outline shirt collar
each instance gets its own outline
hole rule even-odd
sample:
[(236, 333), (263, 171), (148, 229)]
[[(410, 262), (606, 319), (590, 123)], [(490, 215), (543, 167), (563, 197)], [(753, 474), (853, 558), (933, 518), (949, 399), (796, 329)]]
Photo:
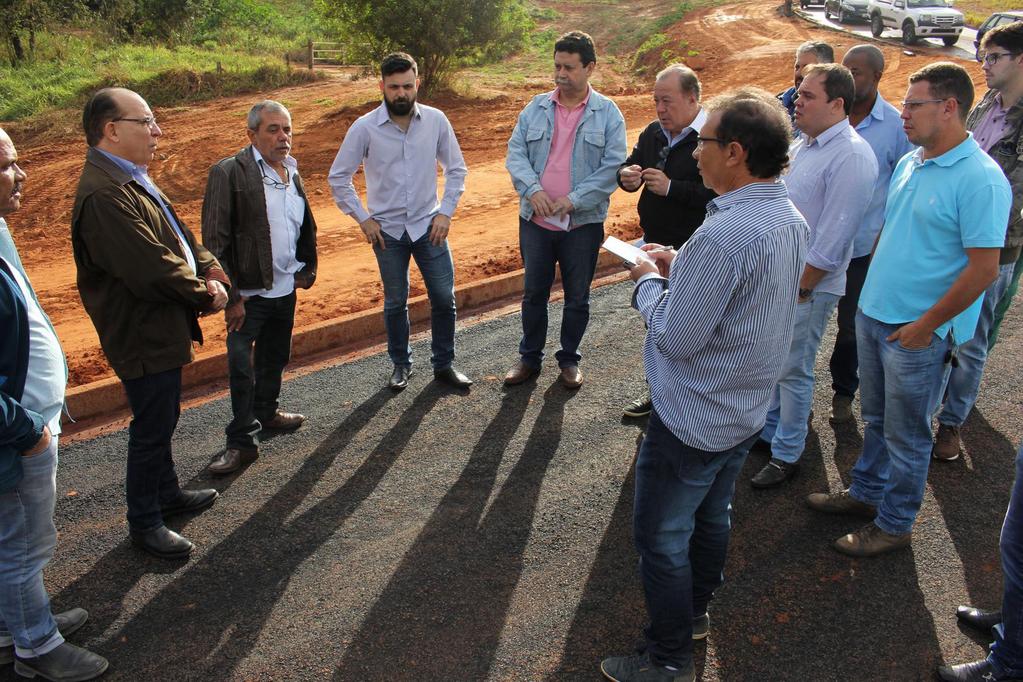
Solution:
[(914, 153), (914, 159), (917, 165), (925, 165), (931, 162), (943, 167), (949, 167), (953, 165), (957, 162), (971, 155), (980, 149), (979, 145), (975, 140), (972, 132), (967, 132), (967, 138), (962, 142), (940, 156), (924, 160), (922, 157), (924, 151), (922, 147), (917, 149)]
[[(254, 145), (250, 145), (254, 157), (257, 164), (264, 164), (269, 165), (259, 151)], [(290, 154), (284, 159), (283, 164), (292, 171), (297, 171), (297, 162)]]
[(147, 167), (138, 165), (124, 158), (96, 147), (92, 147), (98, 152), (102, 154), (114, 163), (120, 169), (127, 174), (133, 176), (138, 174), (147, 175)]
[(659, 124), (662, 132), (671, 146), (688, 136), (692, 130), (699, 134), (708, 117), (706, 111), (701, 107), (691, 123), (686, 127), (677, 135), (673, 137), (663, 125)]
[(848, 117), (844, 117), (841, 121), (828, 128), (815, 138), (812, 139), (804, 133), (805, 138), (808, 146), (812, 144), (823, 146), (842, 133), (847, 128), (849, 128), (849, 122)]
[(760, 199), (784, 198), (788, 196), (786, 186), (779, 180), (772, 181), (757, 181), (749, 184), (716, 197), (708, 203), (708, 215), (723, 209), (729, 208), (740, 203)]
[[(587, 93), (584, 99), (577, 105), (573, 109), (587, 106), (593, 89), (587, 84)], [(548, 97), (550, 101), (560, 105), (560, 88), (555, 88)]]
[[(376, 110), (375, 113), (374, 123), (379, 126), (391, 121), (390, 116), (385, 102), (382, 101)], [(413, 118), (421, 119), (421, 112), (417, 101), (413, 106), (411, 114)]]

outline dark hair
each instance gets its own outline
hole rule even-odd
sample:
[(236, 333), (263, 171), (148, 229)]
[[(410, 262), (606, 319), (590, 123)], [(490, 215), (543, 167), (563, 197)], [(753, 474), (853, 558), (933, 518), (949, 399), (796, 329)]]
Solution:
[(389, 54), (382, 60), (380, 68), (382, 78), (398, 73), (403, 73), (411, 69), (416, 76), (418, 76), (418, 67), (414, 58), (406, 52), (395, 52)]
[(834, 62), (834, 50), (832, 46), (827, 43), (819, 41), (806, 41), (798, 47), (796, 53), (797, 57), (802, 54), (811, 51), (815, 53), (819, 63), (830, 63)]
[(115, 118), (120, 114), (120, 110), (114, 99), (113, 94), (116, 88), (103, 88), (95, 93), (87, 102), (83, 111), (82, 123), (88, 146), (94, 147), (103, 139), (103, 129), (107, 123)]
[(788, 151), (791, 140), (791, 123), (787, 113), (776, 97), (757, 87), (745, 87), (727, 92), (712, 99), (706, 106), (708, 113), (721, 113), (716, 135), (724, 143), (737, 142), (747, 153), (746, 165), (752, 175), (760, 179), (767, 179), (779, 176), (788, 164)]
[(1002, 25), (985, 33), (982, 41), (981, 48), (986, 50), (989, 44), (993, 44), (1006, 50), (1017, 56), (1023, 52), (1023, 20), (1019, 20), (1012, 23)]
[(843, 111), (848, 117), (855, 95), (855, 84), (850, 70), (841, 64), (828, 63), (808, 65), (803, 74), (805, 83), (807, 78), (814, 75), (824, 75), (823, 87), (829, 102), (841, 97), (843, 101)]
[(950, 62), (935, 62), (924, 67), (909, 76), (909, 84), (924, 81), (928, 83), (930, 92), (933, 97), (942, 99), (953, 98), (958, 102), (960, 119), (965, 123), (974, 99), (974, 89), (971, 77), (963, 67)]
[(579, 31), (570, 31), (559, 37), (554, 46), (554, 53), (561, 52), (573, 53), (578, 54), (583, 66), (596, 62), (596, 56), (594, 43), (591, 37), (586, 33)]
[(866, 60), (868, 66), (877, 73), (883, 73), (885, 66), (885, 61), (883, 53), (880, 49), (873, 45), (869, 44), (860, 44), (852, 47), (846, 52), (844, 58), (862, 55)]
[(683, 93), (692, 93), (698, 101), (701, 96), (702, 86), (695, 72), (683, 64), (677, 63), (670, 65), (659, 72), (656, 76), (655, 82), (673, 75), (677, 76), (680, 89)]

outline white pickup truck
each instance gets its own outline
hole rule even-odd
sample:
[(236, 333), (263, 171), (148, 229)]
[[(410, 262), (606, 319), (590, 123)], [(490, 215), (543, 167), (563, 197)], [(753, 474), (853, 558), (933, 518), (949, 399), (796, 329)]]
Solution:
[(913, 45), (921, 38), (940, 38), (946, 46), (953, 46), (958, 41), (964, 25), (964, 15), (952, 7), (952, 0), (869, 0), (867, 8), (871, 24), (871, 31), (874, 37), (880, 37), (886, 28), (901, 30), (903, 43), (907, 45)]

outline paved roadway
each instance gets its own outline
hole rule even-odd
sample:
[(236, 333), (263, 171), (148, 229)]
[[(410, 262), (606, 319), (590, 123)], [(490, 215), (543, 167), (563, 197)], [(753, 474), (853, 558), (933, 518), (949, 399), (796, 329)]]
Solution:
[[(396, 396), (382, 386), (390, 366), (382, 353), (292, 378), (283, 387), (284, 405), (311, 418), (299, 432), (265, 442), (260, 459), (240, 475), (210, 480), (202, 469), (219, 448), (230, 405), (224, 397), (183, 412), (175, 443), (180, 476), (189, 487), (216, 486), (222, 493), (217, 505), (202, 515), (171, 524), (196, 542), (198, 550), (188, 563), (166, 563), (139, 553), (126, 542), (122, 493), (126, 431), (66, 444), (61, 453), (56, 517), (61, 539), (46, 578), (57, 609), (86, 606), (92, 620), (71, 639), (110, 657), (108, 680), (598, 680), (601, 656), (630, 650), (645, 620), (630, 534), (633, 460), (645, 421), (621, 419), (619, 407), (643, 388), (640, 353), (643, 324), (628, 306), (628, 284), (596, 289), (583, 366), (587, 381), (577, 393), (563, 390), (550, 363), (536, 382), (505, 391), (498, 378), (514, 358), (520, 320), (515, 313), (459, 328), (459, 366), (478, 380), (466, 396), (427, 381), (428, 339), (414, 342), (418, 365), (409, 389)], [(827, 423), (828, 381), (824, 365), (803, 470), (789, 488), (753, 492), (747, 480), (764, 462), (751, 457), (738, 484), (727, 582), (713, 604), (711, 637), (695, 649), (703, 680), (925, 680), (942, 660), (965, 661), (982, 656), (983, 634), (958, 630), (953, 613), (958, 602), (997, 605), (1000, 591), (997, 538), (1012, 480), (1014, 446), (1021, 438), (1018, 325), (1012, 323), (992, 359), (979, 406), (964, 432), (968, 454), (958, 462), (934, 466), (912, 550), (873, 560), (850, 560), (829, 549), (830, 541), (860, 525), (853, 519), (815, 517), (801, 502), (806, 493), (845, 485), (862, 440), (858, 424), (834, 428)], [(0, 680), (17, 679), (7, 667)]]
[[(904, 46), (904, 49), (913, 51), (925, 46), (931, 52), (948, 56), (971, 60), (975, 60), (975, 47), (973, 42), (976, 35), (976, 30), (966, 27), (962, 32), (959, 40), (955, 46), (946, 48), (940, 39), (932, 38), (921, 39), (915, 46)], [(849, 32), (864, 37), (872, 38), (869, 23), (859, 21), (840, 24), (835, 18), (829, 19), (825, 18), (823, 4), (811, 6), (800, 11), (804, 13), (813, 21), (821, 25)], [(901, 30), (886, 28), (881, 37), (901, 44)]]

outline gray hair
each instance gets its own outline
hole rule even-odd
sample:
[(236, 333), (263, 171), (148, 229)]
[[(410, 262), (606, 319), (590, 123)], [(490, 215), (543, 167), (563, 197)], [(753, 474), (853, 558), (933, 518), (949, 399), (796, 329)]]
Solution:
[(796, 53), (797, 58), (803, 54), (809, 52), (815, 52), (819, 63), (834, 63), (834, 50), (832, 46), (827, 43), (819, 41), (806, 41), (797, 48)]
[(670, 65), (656, 74), (656, 81), (659, 81), (672, 75), (676, 75), (679, 80), (679, 86), (683, 93), (693, 93), (698, 101), (701, 96), (701, 84), (695, 72), (690, 68), (680, 63), (676, 63)]
[(277, 101), (266, 99), (254, 105), (250, 110), (247, 117), (247, 125), (250, 130), (254, 131), (258, 131), (262, 121), (262, 116), (264, 111), (271, 113), (283, 113), (290, 117), (290, 113), (286, 107)]
[(865, 58), (868, 66), (874, 71), (878, 73), (883, 73), (885, 66), (885, 61), (883, 53), (880, 49), (873, 45), (867, 44), (860, 44), (852, 47), (846, 52), (845, 57), (854, 56), (861, 56)]

